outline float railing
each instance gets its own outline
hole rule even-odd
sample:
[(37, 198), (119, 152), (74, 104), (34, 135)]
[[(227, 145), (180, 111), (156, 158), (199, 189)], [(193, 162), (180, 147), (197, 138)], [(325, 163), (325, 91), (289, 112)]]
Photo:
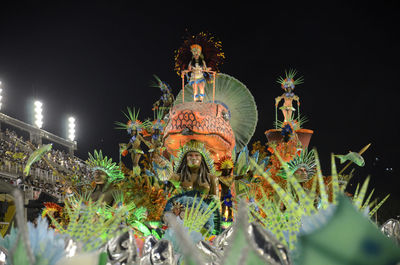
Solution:
[[(185, 70), (187, 71), (182, 71), (181, 77), (182, 81), (182, 103), (184, 103), (184, 98), (185, 98), (184, 94), (185, 80), (185, 74), (191, 72), (191, 70)], [(213, 76), (213, 103), (215, 103), (215, 88), (216, 72), (214, 71), (204, 70), (203, 72), (211, 73)]]

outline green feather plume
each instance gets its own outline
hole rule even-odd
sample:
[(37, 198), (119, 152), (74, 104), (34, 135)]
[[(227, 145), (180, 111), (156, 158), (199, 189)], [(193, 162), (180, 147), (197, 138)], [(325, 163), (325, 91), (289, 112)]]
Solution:
[(76, 241), (82, 243), (84, 252), (98, 249), (110, 239), (126, 231), (124, 230), (119, 230), (119, 227), (123, 219), (122, 219), (127, 210), (126, 207), (120, 207), (110, 219), (98, 212), (102, 207), (102, 201), (93, 202), (89, 201), (86, 206), (81, 198), (78, 204), (74, 205), (73, 207), (66, 203), (64, 208), (68, 214), (70, 220), (67, 226), (64, 227), (50, 215), (49, 216), (52, 221), (52, 223), (61, 234), (67, 235)]
[(119, 181), (125, 178), (119, 167), (120, 166), (117, 166), (116, 162), (112, 162), (112, 158), (108, 158), (107, 156), (103, 156), (101, 149), (100, 151), (94, 150), (94, 156), (90, 153), (88, 153), (89, 158), (86, 162), (86, 163), (93, 171), (98, 170), (100, 170), (106, 173), (108, 177), (107, 180), (110, 183), (115, 181)]

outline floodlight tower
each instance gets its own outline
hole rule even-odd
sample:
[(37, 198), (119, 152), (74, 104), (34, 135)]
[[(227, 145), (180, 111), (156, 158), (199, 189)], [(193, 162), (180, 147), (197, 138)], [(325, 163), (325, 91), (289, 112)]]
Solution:
[(38, 101), (35, 101), (34, 105), (35, 107), (34, 109), (35, 113), (34, 118), (35, 116), (35, 124), (39, 129), (42, 128), (43, 123), (42, 106), (43, 105), (42, 102)]
[(69, 135), (68, 136), (69, 140), (73, 142), (75, 139), (75, 118), (73, 117), (69, 117), (68, 122), (68, 131)]
[(42, 144), (42, 140), (41, 136), (42, 132), (40, 129), (42, 128), (43, 122), (42, 108), (43, 104), (39, 101), (37, 99), (34, 103), (34, 123), (35, 127), (39, 130), (32, 131), (30, 134), (30, 139), (32, 143), (38, 146), (39, 146)]

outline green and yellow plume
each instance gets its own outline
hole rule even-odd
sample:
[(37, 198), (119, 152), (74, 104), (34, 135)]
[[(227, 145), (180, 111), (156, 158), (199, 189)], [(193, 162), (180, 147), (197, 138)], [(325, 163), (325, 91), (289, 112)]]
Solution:
[(115, 162), (112, 162), (112, 158), (108, 158), (107, 156), (103, 157), (102, 151), (97, 152), (97, 150), (94, 150), (94, 156), (90, 153), (88, 153), (89, 157), (86, 163), (89, 167), (91, 167), (93, 171), (98, 170), (100, 170), (106, 173), (108, 177), (107, 180), (110, 183), (116, 181), (118, 181), (124, 179), (124, 175), (123, 174)]
[(211, 155), (209, 151), (206, 149), (204, 144), (200, 142), (193, 140), (192, 140), (188, 142), (183, 146), (180, 149), (175, 160), (174, 172), (175, 171), (176, 173), (180, 166), (183, 159), (188, 152), (199, 152), (202, 156), (206, 163), (209, 170), (211, 174), (215, 174), (214, 160), (213, 160)]

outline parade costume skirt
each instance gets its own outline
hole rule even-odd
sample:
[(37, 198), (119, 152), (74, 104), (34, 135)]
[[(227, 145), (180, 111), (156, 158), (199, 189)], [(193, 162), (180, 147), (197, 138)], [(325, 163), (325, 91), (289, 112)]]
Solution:
[(192, 81), (189, 82), (189, 85), (198, 84), (204, 82), (205, 83), (206, 82), (205, 78), (200, 78), (202, 79), (199, 79)]

